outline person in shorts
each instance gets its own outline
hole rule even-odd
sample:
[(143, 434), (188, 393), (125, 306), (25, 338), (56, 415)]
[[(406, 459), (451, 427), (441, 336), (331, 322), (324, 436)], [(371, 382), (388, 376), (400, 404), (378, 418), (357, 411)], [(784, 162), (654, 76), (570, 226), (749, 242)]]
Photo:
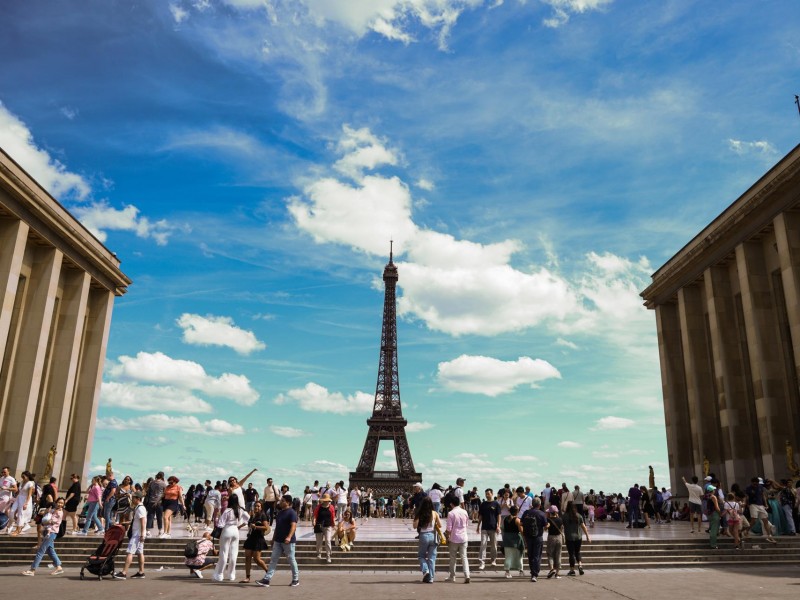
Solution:
[(144, 570), (145, 559), (144, 554), (144, 535), (146, 531), (146, 526), (147, 512), (142, 502), (143, 494), (141, 491), (134, 491), (131, 497), (132, 507), (132, 518), (131, 533), (127, 549), (125, 564), (123, 570), (114, 574), (114, 579), (127, 579), (127, 573), (132, 563), (133, 556), (138, 554), (138, 571), (130, 577), (140, 579), (145, 577)]
[(689, 518), (691, 526), (691, 533), (695, 533), (695, 519), (697, 522), (697, 528), (698, 534), (701, 530), (702, 520), (702, 500), (703, 492), (698, 483), (698, 478), (694, 475), (691, 479), (692, 483), (688, 483), (684, 477), (682, 479), (687, 488), (689, 496), (688, 500), (689, 510)]
[(217, 553), (214, 547), (211, 532), (204, 532), (202, 538), (198, 541), (197, 546), (198, 552), (196, 557), (190, 558), (186, 558), (185, 565), (190, 569), (190, 575), (202, 579), (203, 577), (201, 571), (205, 570), (216, 565), (217, 559), (208, 557), (210, 553), (214, 557)]

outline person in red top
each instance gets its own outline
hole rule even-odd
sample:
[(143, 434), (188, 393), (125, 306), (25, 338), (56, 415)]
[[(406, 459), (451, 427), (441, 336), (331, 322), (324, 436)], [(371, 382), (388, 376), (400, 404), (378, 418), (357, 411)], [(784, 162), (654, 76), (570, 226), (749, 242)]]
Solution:
[(322, 548), (324, 544), (326, 554), (327, 563), (331, 563), (331, 541), (335, 525), (335, 511), (331, 503), (331, 498), (328, 494), (324, 494), (320, 499), (320, 501), (313, 513), (312, 524), (316, 538), (317, 558), (322, 559)]

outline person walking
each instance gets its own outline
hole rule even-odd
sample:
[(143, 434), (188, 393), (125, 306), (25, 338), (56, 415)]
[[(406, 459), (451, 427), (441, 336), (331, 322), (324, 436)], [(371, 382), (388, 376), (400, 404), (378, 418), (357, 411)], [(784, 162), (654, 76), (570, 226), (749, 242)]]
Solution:
[(26, 470), (21, 475), (21, 485), (18, 493), (11, 507), (12, 518), (16, 527), (10, 534), (12, 536), (17, 536), (27, 531), (30, 527), (29, 523), (32, 517), (34, 500), (33, 495), (36, 487), (34, 481), (36, 475)]
[(94, 524), (96, 533), (103, 532), (103, 527), (99, 517), (100, 504), (102, 496), (101, 477), (96, 475), (93, 479), (87, 495), (87, 514), (84, 526), (82, 530), (75, 533), (75, 535), (88, 535), (90, 527)]
[(429, 496), (423, 496), (417, 508), (413, 523), (413, 527), (419, 532), (418, 553), (418, 558), (423, 576), (423, 583), (433, 583), (435, 579), (435, 567), (438, 545), (437, 532), (441, 530), (441, 521), (438, 513), (433, 510), (433, 504)]
[(323, 548), (326, 554), (326, 562), (330, 564), (332, 561), (331, 554), (332, 550), (331, 545), (331, 541), (336, 524), (335, 515), (335, 510), (331, 504), (331, 496), (326, 493), (321, 496), (320, 501), (314, 512), (312, 519), (312, 525), (316, 540), (317, 559), (322, 559)]
[(256, 583), (260, 586), (268, 588), (276, 570), (281, 556), (286, 556), (292, 574), (291, 587), (299, 587), (299, 570), (295, 557), (296, 531), (298, 519), (296, 511), (292, 507), (292, 497), (285, 493), (279, 501), (279, 511), (276, 516), (271, 557), (266, 575)]
[(71, 484), (67, 492), (65, 499), (65, 516), (70, 519), (72, 525), (71, 532), (73, 535), (79, 531), (78, 524), (77, 510), (79, 506), (81, 498), (81, 494), (80, 475), (76, 474), (71, 474)]
[(720, 528), (721, 514), (720, 507), (716, 492), (716, 487), (710, 483), (705, 486), (706, 493), (705, 497), (707, 514), (709, 523), (710, 545), (711, 549), (717, 549), (717, 538)]
[(757, 522), (761, 524), (761, 530), (767, 541), (771, 543), (776, 543), (774, 538), (766, 509), (767, 503), (766, 491), (763, 480), (757, 477), (753, 477), (750, 484), (745, 490), (751, 518), (751, 528), (755, 526)]
[(171, 530), (173, 515), (184, 511), (184, 496), (182, 487), (179, 484), (179, 478), (173, 475), (168, 478), (166, 487), (165, 487), (162, 501), (164, 525), (163, 533), (158, 537), (162, 538), (171, 538)]
[(263, 491), (263, 498), (262, 496), (264, 511), (268, 515), (269, 525), (273, 524), (275, 515), (278, 509), (277, 507), (280, 494), (271, 477), (266, 480), (266, 485)]
[[(629, 520), (627, 528), (632, 528), (639, 520), (641, 513), (641, 506), (642, 492), (638, 484), (634, 484), (629, 490), (628, 495), (628, 516)], [(566, 510), (562, 506), (562, 514), (564, 515), (564, 519), (566, 522)]]
[(218, 481), (215, 486), (207, 492), (204, 504), (204, 520), (207, 531), (212, 531), (212, 523), (215, 521), (219, 514), (221, 506), (221, 486)]
[(263, 508), (263, 502), (260, 500), (255, 500), (248, 523), (248, 532), (247, 537), (244, 543), (245, 555), (245, 578), (242, 583), (250, 583), (251, 566), (253, 561), (266, 572), (268, 568), (262, 559), (261, 554), (268, 546), (266, 538), (271, 528), (268, 522), (268, 518)]
[(578, 513), (574, 504), (568, 503), (566, 512), (562, 518), (570, 566), (570, 570), (567, 576), (575, 576), (575, 567), (577, 566), (579, 574), (584, 576), (584, 571), (581, 560), (581, 554), (582, 534), (585, 534), (587, 543), (591, 543), (588, 530), (586, 527), (583, 516)]
[(548, 510), (548, 531), (547, 546), (546, 550), (548, 559), (549, 569), (547, 577), (549, 579), (553, 578), (560, 579), (561, 559), (564, 532), (562, 519), (559, 518), (559, 508), (555, 505), (551, 505)]
[(113, 470), (109, 469), (105, 477), (106, 483), (104, 487), (101, 501), (102, 505), (103, 525), (106, 532), (114, 523), (116, 504), (116, 498), (118, 490), (118, 483), (114, 476)]
[(0, 472), (0, 516), (1, 520), (4, 516), (6, 520), (6, 525), (0, 523), (0, 533), (7, 527), (9, 532), (10, 530), (12, 521), (9, 517), (10, 510), (14, 500), (14, 496), (18, 490), (17, 482), (10, 474), (10, 467), (4, 466)]
[(481, 504), (479, 509), (478, 518), (477, 531), (480, 535), (479, 570), (485, 570), (485, 564), (487, 545), (491, 543), (491, 565), (495, 567), (497, 559), (497, 536), (500, 532), (500, 504), (494, 499), (493, 490), (489, 488), (485, 490), (485, 499)]
[(138, 556), (138, 571), (130, 577), (133, 579), (141, 579), (145, 578), (144, 567), (145, 563), (144, 548), (144, 542), (146, 529), (147, 515), (146, 509), (142, 503), (143, 493), (139, 491), (134, 491), (131, 496), (132, 508), (132, 514), (131, 533), (127, 549), (126, 557), (123, 569), (112, 576), (116, 579), (127, 579), (127, 574), (132, 562), (134, 554)]
[(154, 521), (157, 526), (159, 535), (163, 534), (163, 508), (162, 503), (166, 486), (163, 472), (159, 471), (149, 485), (145, 497), (144, 504), (147, 511), (147, 530), (145, 537), (149, 536), (149, 530), (154, 526)]
[(450, 501), (446, 524), (446, 536), (448, 541), (449, 553), (449, 577), (444, 581), (455, 582), (456, 566), (458, 556), (461, 556), (462, 568), (465, 578), (464, 583), (470, 584), (470, 573), (467, 553), (468, 539), (467, 529), (471, 519), (469, 513), (462, 507), (457, 504), (457, 500), (454, 496)]
[(724, 515), (728, 524), (728, 530), (733, 539), (735, 545), (735, 549), (742, 549), (742, 544), (740, 538), (741, 516), (741, 508), (733, 492), (729, 492), (723, 505)]
[(64, 507), (65, 503), (63, 498), (58, 498), (55, 503), (48, 512), (43, 515), (42, 524), (44, 528), (43, 537), (33, 561), (29, 569), (22, 572), (22, 575), (29, 576), (34, 576), (35, 572), (46, 553), (50, 557), (55, 567), (51, 575), (55, 576), (60, 575), (64, 572), (59, 558), (55, 550), (54, 544), (59, 532), (62, 521), (64, 517)]
[(524, 543), (522, 535), (523, 529), (520, 519), (516, 516), (518, 511), (517, 506), (512, 504), (509, 510), (509, 515), (504, 519), (502, 527), (502, 540), (505, 559), (504, 563), (505, 571), (505, 577), (508, 579), (512, 578), (511, 571), (518, 571), (520, 575), (524, 574), (522, 563), (522, 554), (524, 550)]
[(521, 519), (523, 527), (523, 534), (527, 553), (529, 568), (531, 572), (531, 582), (537, 582), (540, 570), (543, 545), (543, 536), (547, 523), (547, 518), (545, 514), (541, 509), (541, 501), (538, 497), (532, 499), (531, 507), (523, 515)]
[(220, 515), (217, 521), (217, 526), (221, 528), (219, 547), (219, 560), (212, 578), (216, 581), (222, 581), (227, 578), (230, 582), (236, 580), (236, 568), (239, 546), (239, 530), (248, 524), (249, 516), (240, 505), (240, 495), (233, 493), (228, 499), (228, 506)]

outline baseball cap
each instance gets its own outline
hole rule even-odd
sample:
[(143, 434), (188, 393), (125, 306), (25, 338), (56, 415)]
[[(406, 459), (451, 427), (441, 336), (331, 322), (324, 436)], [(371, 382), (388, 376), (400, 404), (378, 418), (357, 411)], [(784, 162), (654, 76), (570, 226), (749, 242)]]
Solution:
[(711, 484), (707, 484), (705, 488), (707, 492), (711, 492), (715, 490), (717, 488)]

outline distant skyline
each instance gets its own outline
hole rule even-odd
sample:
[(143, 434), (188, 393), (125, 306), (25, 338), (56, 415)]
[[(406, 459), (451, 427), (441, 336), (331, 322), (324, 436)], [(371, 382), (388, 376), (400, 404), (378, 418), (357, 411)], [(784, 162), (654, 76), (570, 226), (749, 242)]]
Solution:
[[(701, 4), (687, 0), (191, 0), (124, 2), (32, 1), (7, 5), (0, 27), (0, 145), (117, 255), (133, 284), (114, 310), (91, 466), (100, 473), (110, 455), (117, 469), (143, 479), (163, 468), (189, 483), (258, 469), (257, 488), (269, 476), (296, 489), (315, 480), (345, 480), (359, 459), (374, 399), (383, 301), (382, 273), (392, 239), (398, 270), (398, 327), (400, 384), (412, 456), (427, 485), (466, 476), (468, 486), (576, 484), (610, 492), (647, 482), (647, 465), (654, 466), (658, 485), (669, 486), (655, 319), (639, 298), (653, 271), (665, 262), (797, 143), (800, 124), (793, 96), (800, 90), (800, 15), (790, 2)], [(382, 445), (380, 468), (393, 468), (392, 451)]]

